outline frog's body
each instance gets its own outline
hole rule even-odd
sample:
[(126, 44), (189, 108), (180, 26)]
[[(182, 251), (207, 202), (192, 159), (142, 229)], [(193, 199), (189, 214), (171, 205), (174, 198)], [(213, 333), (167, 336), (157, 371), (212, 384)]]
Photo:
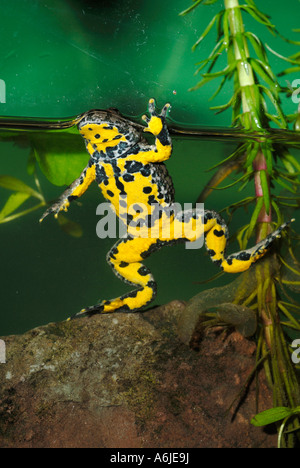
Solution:
[(119, 240), (107, 255), (107, 260), (117, 276), (130, 285), (139, 286), (135, 290), (115, 299), (104, 301), (100, 304), (84, 309), (77, 315), (121, 311), (136, 311), (148, 304), (156, 295), (156, 284), (150, 270), (141, 263), (154, 251), (165, 245), (185, 240), (196, 241), (204, 230), (206, 247), (212, 260), (226, 272), (238, 273), (246, 270), (255, 262), (266, 253), (275, 238), (280, 237), (280, 232), (286, 227), (286, 223), (254, 247), (231, 255), (226, 259), (224, 255), (228, 232), (226, 224), (219, 214), (213, 211), (202, 211), (195, 209), (183, 212), (177, 212), (172, 208), (174, 200), (174, 191), (172, 181), (163, 162), (171, 157), (172, 145), (165, 120), (169, 105), (165, 105), (160, 115), (156, 114), (154, 100), (150, 99), (149, 104), (150, 119), (143, 117), (148, 124), (145, 129), (156, 137), (155, 145), (151, 146), (142, 137), (139, 131), (118, 115), (113, 116), (104, 111), (91, 111), (80, 121), (78, 128), (85, 141), (87, 150), (90, 155), (89, 163), (78, 179), (73, 182), (54, 205), (47, 210), (41, 219), (52, 212), (56, 215), (62, 210), (67, 210), (71, 201), (81, 196), (93, 181), (96, 181), (104, 196), (110, 203), (115, 213), (127, 226), (127, 237)]

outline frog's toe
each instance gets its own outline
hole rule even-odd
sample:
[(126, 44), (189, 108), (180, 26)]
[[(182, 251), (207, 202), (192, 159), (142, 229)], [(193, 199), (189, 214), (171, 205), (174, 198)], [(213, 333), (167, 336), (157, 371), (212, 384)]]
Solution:
[(66, 202), (62, 204), (59, 201), (48, 208), (44, 213), (40, 219), (39, 222), (42, 222), (44, 218), (48, 216), (50, 214), (54, 214), (54, 217), (57, 218), (60, 211), (68, 211), (69, 203), (70, 202)]
[(46, 210), (43, 214), (39, 220), (40, 224), (44, 219), (44, 218), (48, 216), (50, 214), (49, 210)]
[(97, 305), (89, 307), (83, 309), (79, 312), (75, 314), (66, 320), (68, 321), (79, 318), (87, 316), (90, 317), (93, 315), (98, 314), (103, 312), (104, 308), (105, 307), (101, 304), (97, 304)]
[(160, 115), (162, 117), (166, 117), (166, 116), (168, 112), (171, 107), (171, 104), (170, 103), (166, 103), (163, 108)]
[(53, 213), (57, 218), (57, 213), (58, 213), (55, 206), (56, 205), (49, 207), (43, 214), (39, 220), (40, 223), (49, 215)]
[(149, 100), (148, 107), (149, 112), (151, 115), (155, 115), (155, 100), (156, 99), (152, 98)]
[(143, 115), (142, 118), (142, 120), (148, 124), (150, 121), (150, 119), (146, 116), (148, 115)]

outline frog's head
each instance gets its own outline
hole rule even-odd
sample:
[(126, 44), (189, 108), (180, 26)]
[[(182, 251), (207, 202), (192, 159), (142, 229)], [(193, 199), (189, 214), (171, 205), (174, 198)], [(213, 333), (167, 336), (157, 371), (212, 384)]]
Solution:
[[(85, 140), (87, 149), (91, 155), (95, 153), (95, 151), (107, 153), (108, 149), (115, 150), (118, 146), (120, 150), (120, 154), (123, 153), (127, 146), (131, 147), (136, 143), (141, 140), (141, 134), (137, 127), (136, 127), (123, 117), (115, 110), (101, 111), (103, 110), (93, 110), (84, 114), (78, 124), (79, 131)], [(113, 151), (116, 157), (118, 155)]]

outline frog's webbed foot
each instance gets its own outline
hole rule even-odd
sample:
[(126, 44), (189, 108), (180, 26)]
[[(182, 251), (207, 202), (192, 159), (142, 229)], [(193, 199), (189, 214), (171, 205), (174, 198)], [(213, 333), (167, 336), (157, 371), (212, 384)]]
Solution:
[(156, 136), (157, 135), (163, 130), (166, 124), (165, 123), (165, 119), (169, 110), (171, 106), (169, 103), (166, 103), (162, 109), (160, 114), (157, 113), (155, 109), (155, 101), (153, 98), (149, 100), (148, 109), (149, 115), (150, 113), (150, 118), (146, 116), (147, 115), (142, 116), (142, 120), (146, 122), (148, 126), (144, 129), (145, 132), (149, 132)]
[(53, 213), (56, 219), (58, 216), (59, 212), (63, 211), (67, 211), (70, 204), (68, 200), (66, 199), (62, 199), (64, 200), (59, 199), (59, 200), (49, 207), (43, 214), (39, 221), (40, 222), (42, 222), (44, 218)]
[(67, 321), (73, 320), (79, 318), (86, 317), (90, 317), (96, 314), (100, 314), (104, 312), (104, 305), (100, 304), (97, 304), (97, 305), (89, 307), (83, 309), (79, 312), (68, 318)]
[(55, 203), (48, 208), (40, 219), (40, 223), (47, 216), (53, 212), (56, 219), (60, 211), (67, 211), (72, 201), (78, 199), (87, 189), (91, 183), (95, 180), (96, 174), (96, 167), (94, 163), (90, 161), (86, 167), (82, 172), (78, 178), (65, 190)]
[(116, 243), (107, 255), (107, 259), (115, 274), (127, 284), (131, 285), (137, 288), (119, 297), (109, 300), (105, 300), (100, 303), (90, 307), (83, 309), (69, 319), (73, 319), (98, 314), (113, 313), (117, 312), (128, 313), (139, 311), (153, 300), (156, 294), (156, 283), (149, 269), (141, 263), (142, 258), (146, 258), (157, 246), (155, 239), (147, 238), (132, 238), (131, 237), (121, 239)]

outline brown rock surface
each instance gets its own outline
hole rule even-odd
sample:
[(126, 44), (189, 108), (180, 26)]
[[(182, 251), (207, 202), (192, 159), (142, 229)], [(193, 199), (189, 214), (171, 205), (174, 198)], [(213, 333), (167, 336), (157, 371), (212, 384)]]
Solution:
[[(261, 429), (253, 427), (249, 421), (256, 411), (255, 402), (255, 385), (251, 386), (241, 405), (228, 409), (241, 390), (254, 365), (255, 344), (235, 332), (229, 334), (219, 329), (204, 336), (198, 351), (192, 350), (179, 340), (176, 333), (178, 317), (185, 306), (179, 300), (144, 313), (102, 315), (39, 327), (22, 335), (4, 337), (7, 351), (7, 364), (0, 364), (0, 447), (44, 447), (161, 448), (226, 447), (276, 447), (276, 436), (267, 434)], [(272, 398), (261, 378), (260, 394), (264, 404), (258, 410), (266, 409), (272, 406)]]

